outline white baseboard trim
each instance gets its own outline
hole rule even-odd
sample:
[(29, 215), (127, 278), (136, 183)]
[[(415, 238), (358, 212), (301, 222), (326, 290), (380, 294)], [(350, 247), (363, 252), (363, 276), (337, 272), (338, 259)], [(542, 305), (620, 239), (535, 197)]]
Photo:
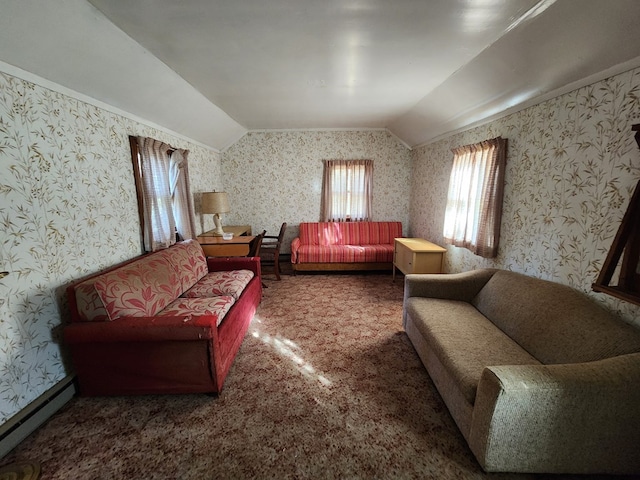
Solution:
[(74, 376), (67, 376), (53, 387), (39, 397), (0, 427), (0, 459), (10, 452), (23, 440), (45, 422), (74, 396), (76, 392), (75, 386), (73, 382)]

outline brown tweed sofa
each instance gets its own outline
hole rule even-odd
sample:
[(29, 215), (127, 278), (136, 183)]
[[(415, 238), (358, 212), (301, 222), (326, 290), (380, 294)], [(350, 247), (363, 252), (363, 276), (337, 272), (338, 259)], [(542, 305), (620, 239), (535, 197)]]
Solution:
[(611, 315), (586, 296), (566, 286), (503, 270), (484, 269), (460, 274), (438, 275), (406, 275), (405, 280), (403, 322), (405, 330), (477, 460), (486, 471), (557, 473), (640, 473), (640, 331)]

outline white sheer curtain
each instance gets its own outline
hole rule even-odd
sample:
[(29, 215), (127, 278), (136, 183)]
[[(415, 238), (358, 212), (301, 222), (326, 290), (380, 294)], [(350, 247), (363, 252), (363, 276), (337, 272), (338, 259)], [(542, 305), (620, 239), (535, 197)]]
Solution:
[(196, 237), (195, 232), (195, 221), (192, 197), (190, 193), (190, 187), (187, 158), (188, 151), (177, 149), (171, 153), (171, 159), (169, 171), (169, 176), (170, 192), (172, 200), (173, 212), (177, 232), (181, 235), (183, 239), (191, 239)]
[(325, 160), (324, 166), (321, 207), (321, 221), (369, 221), (372, 217), (373, 164), (373, 160)]
[(476, 144), (453, 148), (454, 158), (450, 179), (443, 234), (446, 243), (465, 248), (480, 256), (488, 258), (496, 257), (498, 248), (504, 186), (504, 174), (506, 163), (506, 139), (499, 137)]
[(175, 222), (172, 210), (172, 201), (169, 180), (170, 157), (169, 152), (170, 146), (160, 141), (145, 137), (138, 137), (138, 148), (139, 148), (143, 203), (143, 234), (145, 251), (155, 251), (169, 246), (175, 243)]
[[(176, 229), (183, 238), (195, 238), (195, 222), (193, 204), (190, 191), (188, 167), (188, 150), (174, 149), (169, 145), (155, 139), (144, 137), (136, 137), (137, 155), (134, 155), (134, 167), (139, 177), (136, 183), (141, 191), (138, 192), (142, 212), (141, 218), (145, 251), (154, 251), (168, 247), (176, 242)], [(132, 153), (134, 148), (132, 143)]]

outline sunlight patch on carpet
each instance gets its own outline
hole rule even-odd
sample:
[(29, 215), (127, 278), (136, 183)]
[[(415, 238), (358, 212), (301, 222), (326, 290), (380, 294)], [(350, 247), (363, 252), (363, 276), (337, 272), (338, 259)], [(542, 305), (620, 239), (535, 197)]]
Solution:
[(304, 376), (319, 382), (322, 386), (329, 387), (333, 383), (321, 373), (317, 372), (315, 368), (295, 351), (300, 349), (297, 344), (289, 339), (278, 336), (274, 337), (268, 334), (259, 332), (258, 330), (254, 330), (250, 334), (261, 341), (265, 344), (270, 346), (279, 354), (293, 363), (298, 371)]

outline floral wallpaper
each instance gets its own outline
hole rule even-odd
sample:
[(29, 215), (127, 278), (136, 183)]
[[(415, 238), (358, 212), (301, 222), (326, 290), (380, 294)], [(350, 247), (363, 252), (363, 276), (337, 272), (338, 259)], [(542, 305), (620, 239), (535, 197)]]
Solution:
[(582, 88), (497, 120), (416, 149), (412, 153), (413, 162), (410, 210), (411, 233), (443, 245), (442, 232), (448, 183), (452, 159), (451, 148), (502, 135), (508, 139), (507, 170), (499, 255), (493, 260), (482, 259), (461, 248), (447, 246), (446, 271), (457, 272), (484, 267), (503, 268), (569, 285), (590, 295), (631, 323), (640, 324), (640, 307), (591, 291), (591, 286), (597, 277), (640, 176), (640, 151), (633, 137), (631, 125), (640, 122), (640, 68)]
[[(222, 154), (179, 136), (0, 71), (0, 269), (11, 273), (0, 281), (0, 424), (5, 422), (69, 373), (59, 334), (67, 315), (64, 285), (77, 278), (140, 253), (139, 226), (127, 135), (146, 135), (189, 150), (191, 184), (198, 213), (200, 192), (223, 189), (229, 192), (232, 211), (224, 215), (224, 224), (250, 224), (255, 231), (277, 232), (282, 221), (289, 222), (288, 242), (295, 236), (299, 222), (318, 220), (323, 159), (374, 159), (374, 215), (376, 220), (400, 220), (406, 233), (442, 244), (442, 227), (452, 147), (502, 135), (509, 140), (505, 200), (499, 258), (486, 261), (463, 249), (448, 246), (447, 271), (453, 272), (488, 266), (505, 268), (567, 284), (584, 291), (631, 322), (640, 325), (640, 308), (602, 294), (592, 294), (590, 287), (598, 273), (640, 174), (640, 153), (631, 134), (631, 124), (640, 123), (640, 68), (608, 79), (411, 151), (387, 131), (299, 131), (250, 133)], [(212, 215), (196, 216), (200, 232), (213, 227)]]
[(266, 229), (269, 235), (277, 235), (282, 222), (288, 223), (285, 239), (285, 251), (290, 252), (290, 242), (297, 234), (297, 227), (300, 222), (319, 222), (323, 159), (371, 159), (374, 163), (373, 210), (374, 220), (390, 220), (401, 221), (407, 232), (409, 218), (410, 150), (387, 131), (367, 130), (363, 131), (300, 131), (250, 132), (225, 152), (222, 158), (222, 173), (229, 196), (232, 211), (224, 216), (222, 224), (250, 224), (254, 233)]
[[(0, 425), (67, 375), (69, 371), (60, 344), (60, 330), (66, 316), (65, 285), (74, 279), (141, 253), (139, 224), (128, 135), (151, 136), (179, 148), (190, 149), (189, 164), (192, 189), (198, 202), (198, 192), (222, 188), (219, 153), (159, 130), (0, 71), (0, 270), (11, 273), (0, 281)], [(200, 222), (201, 230), (213, 228), (212, 219)]]

